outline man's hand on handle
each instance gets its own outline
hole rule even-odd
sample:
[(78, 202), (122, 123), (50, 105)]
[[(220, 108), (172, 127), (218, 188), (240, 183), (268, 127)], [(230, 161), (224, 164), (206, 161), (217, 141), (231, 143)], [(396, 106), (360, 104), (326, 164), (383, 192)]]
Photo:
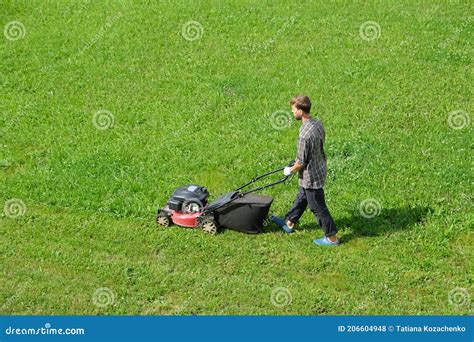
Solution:
[(298, 172), (302, 167), (302, 163), (301, 165), (297, 160), (289, 164), (292, 166), (285, 167), (283, 171), (283, 172), (285, 176), (289, 176), (294, 173)]

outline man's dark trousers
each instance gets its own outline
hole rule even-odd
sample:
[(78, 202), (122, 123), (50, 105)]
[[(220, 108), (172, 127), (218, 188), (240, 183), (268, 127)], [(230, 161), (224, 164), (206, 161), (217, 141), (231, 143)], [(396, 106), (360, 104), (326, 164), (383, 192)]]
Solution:
[(306, 189), (300, 186), (294, 203), (292, 207), (286, 215), (284, 220), (289, 220), (293, 223), (297, 223), (307, 207), (307, 205), (315, 216), (318, 223), (323, 230), (326, 236), (331, 236), (337, 234), (337, 229), (325, 202), (324, 191), (322, 188), (318, 189)]

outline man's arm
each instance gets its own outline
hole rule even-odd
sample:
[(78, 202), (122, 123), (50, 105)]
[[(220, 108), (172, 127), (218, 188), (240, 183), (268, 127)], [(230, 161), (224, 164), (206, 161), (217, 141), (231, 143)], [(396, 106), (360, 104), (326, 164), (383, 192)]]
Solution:
[(294, 164), (291, 169), (291, 172), (294, 173), (298, 172), (298, 171), (306, 166), (308, 159), (310, 151), (310, 142), (303, 138), (299, 138), (297, 148), (297, 156)]
[(298, 141), (297, 150), (297, 156), (293, 166), (291, 167), (286, 167), (284, 170), (284, 174), (287, 176), (291, 175), (290, 174), (298, 172), (302, 168), (306, 167), (310, 153), (310, 146), (311, 142), (306, 139), (300, 137)]
[(291, 173), (295, 173), (299, 171), (299, 170), (304, 167), (303, 166), (297, 159), (294, 164), (291, 168), (291, 170), (290, 168)]

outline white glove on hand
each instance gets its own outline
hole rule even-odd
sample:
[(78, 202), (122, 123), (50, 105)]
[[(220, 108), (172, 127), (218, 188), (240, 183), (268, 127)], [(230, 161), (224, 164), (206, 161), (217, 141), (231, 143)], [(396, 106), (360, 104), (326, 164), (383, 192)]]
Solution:
[(284, 175), (286, 176), (290, 176), (292, 175), (291, 168), (292, 167), (285, 167), (283, 171)]

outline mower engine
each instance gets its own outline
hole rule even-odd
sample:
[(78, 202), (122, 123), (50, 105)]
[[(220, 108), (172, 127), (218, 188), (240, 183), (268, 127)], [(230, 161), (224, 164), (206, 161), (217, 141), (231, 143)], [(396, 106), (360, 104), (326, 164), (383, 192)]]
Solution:
[(207, 203), (209, 193), (206, 187), (195, 185), (188, 185), (177, 188), (173, 193), (171, 197), (168, 201), (168, 205), (169, 209), (179, 212), (190, 213), (200, 212), (204, 207)]
[(208, 199), (209, 193), (206, 187), (195, 185), (186, 185), (176, 189), (168, 201), (166, 207), (158, 210), (157, 218), (156, 220), (158, 225), (166, 227), (170, 225), (171, 222), (184, 227), (196, 227), (200, 226), (203, 230), (211, 234), (216, 234), (218, 227), (214, 219), (213, 215), (207, 216), (203, 214), (203, 210), (208, 203)]

